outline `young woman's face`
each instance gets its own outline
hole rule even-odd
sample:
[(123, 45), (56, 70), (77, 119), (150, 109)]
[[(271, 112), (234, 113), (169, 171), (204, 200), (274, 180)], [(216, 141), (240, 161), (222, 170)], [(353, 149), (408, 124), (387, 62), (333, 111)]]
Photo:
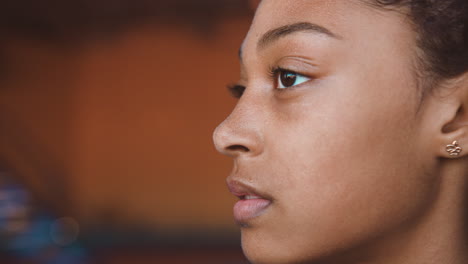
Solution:
[(234, 215), (242, 230), (242, 245), (247, 256), (253, 263), (298, 263), (314, 260), (380, 245), (389, 239), (395, 239), (421, 217), (435, 196), (437, 181), (435, 176), (429, 173), (437, 164), (427, 145), (428, 137), (424, 131), (425, 117), (424, 104), (421, 104), (421, 88), (417, 85), (416, 38), (409, 21), (401, 13), (376, 9), (358, 0), (264, 0), (259, 7), (251, 28), (241, 48), (241, 77), (239, 85), (247, 87), (233, 112), (215, 131), (214, 140), (218, 150), (234, 158), (234, 170), (227, 180), (231, 191), (242, 199), (235, 205)]

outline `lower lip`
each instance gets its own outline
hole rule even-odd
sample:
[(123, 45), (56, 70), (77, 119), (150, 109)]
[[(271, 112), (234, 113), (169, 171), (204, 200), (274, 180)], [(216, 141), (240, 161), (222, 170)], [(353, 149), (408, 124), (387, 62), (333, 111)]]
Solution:
[(257, 217), (263, 213), (269, 206), (271, 203), (271, 201), (263, 199), (248, 199), (244, 200), (241, 200), (237, 202), (234, 206), (234, 217), (237, 223), (244, 223), (252, 219)]

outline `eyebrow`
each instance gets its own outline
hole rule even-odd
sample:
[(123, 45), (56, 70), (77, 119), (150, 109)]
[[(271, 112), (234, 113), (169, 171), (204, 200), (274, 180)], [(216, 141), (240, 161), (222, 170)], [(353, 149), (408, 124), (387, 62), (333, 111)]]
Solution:
[(298, 23), (290, 24), (273, 29), (265, 33), (260, 39), (257, 44), (257, 48), (260, 49), (264, 48), (272, 43), (277, 40), (288, 35), (298, 32), (310, 32), (327, 36), (332, 38), (341, 39), (341, 38), (326, 28), (319, 25), (307, 22), (300, 22)]
[[(281, 38), (294, 33), (299, 32), (312, 32), (312, 33), (324, 35), (331, 38), (338, 39), (342, 39), (342, 37), (336, 34), (324, 27), (313, 23), (307, 22), (299, 22), (293, 24), (285, 25), (268, 31), (261, 37), (257, 43), (257, 50), (263, 49), (270, 45), (274, 42)], [(239, 50), (239, 58), (242, 58), (242, 46)]]

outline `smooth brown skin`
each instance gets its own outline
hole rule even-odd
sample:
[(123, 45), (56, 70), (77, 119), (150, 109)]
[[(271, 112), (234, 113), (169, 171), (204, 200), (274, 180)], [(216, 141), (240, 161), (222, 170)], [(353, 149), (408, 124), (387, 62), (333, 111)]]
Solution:
[[(416, 35), (406, 17), (399, 12), (379, 10), (358, 0), (264, 0), (260, 5), (250, 30), (242, 46), (240, 84), (247, 87), (233, 112), (214, 132), (214, 141), (218, 150), (234, 159), (234, 170), (227, 180), (237, 180), (255, 188), (273, 198), (273, 202), (266, 212), (242, 226), (242, 246), (247, 257), (254, 263), (419, 263), (466, 263), (467, 234), (466, 229), (467, 188), (468, 118), (465, 110), (468, 106), (468, 77), (464, 76), (448, 81), (423, 97), (416, 68)], [(281, 37), (266, 45), (257, 46), (259, 39), (269, 30), (298, 22), (310, 22), (326, 28), (339, 37), (335, 38), (311, 31), (297, 32)], [(268, 73), (271, 66), (278, 66), (302, 74), (299, 85), (278, 90), (279, 80)], [(450, 157), (444, 148), (455, 139), (465, 151), (458, 157)]]

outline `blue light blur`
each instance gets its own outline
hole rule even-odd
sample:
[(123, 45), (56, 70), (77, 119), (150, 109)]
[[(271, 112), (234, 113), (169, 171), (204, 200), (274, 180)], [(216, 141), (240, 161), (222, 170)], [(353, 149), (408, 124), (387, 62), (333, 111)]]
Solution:
[(0, 253), (10, 259), (31, 263), (44, 264), (83, 264), (88, 262), (87, 251), (77, 240), (78, 232), (77, 224), (72, 224), (72, 219), (61, 218), (59, 219), (43, 208), (34, 205), (30, 195), (23, 186), (13, 181), (12, 175), (0, 170)]

